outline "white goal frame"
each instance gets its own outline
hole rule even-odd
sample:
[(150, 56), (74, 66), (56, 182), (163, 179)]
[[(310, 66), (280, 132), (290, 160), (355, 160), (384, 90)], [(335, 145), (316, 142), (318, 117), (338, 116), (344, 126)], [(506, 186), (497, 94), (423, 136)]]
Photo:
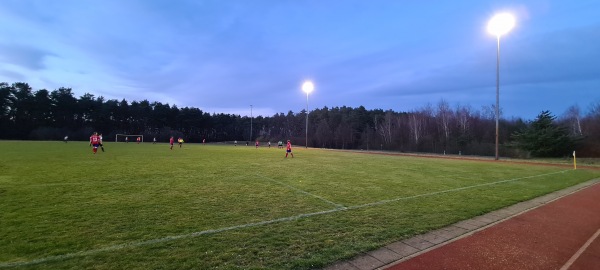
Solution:
[[(141, 142), (144, 142), (144, 136), (142, 135), (138, 135), (122, 134), (116, 134), (115, 137), (115, 142), (118, 142), (118, 138), (121, 137), (133, 137), (138, 138), (136, 137), (141, 137)], [(131, 140), (131, 142), (136, 142), (135, 138), (134, 140)]]

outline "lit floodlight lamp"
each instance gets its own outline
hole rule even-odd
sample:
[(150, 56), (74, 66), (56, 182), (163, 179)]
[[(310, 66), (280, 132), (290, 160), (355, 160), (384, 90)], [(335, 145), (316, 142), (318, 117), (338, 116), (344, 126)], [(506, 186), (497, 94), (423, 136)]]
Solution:
[(302, 90), (306, 93), (306, 106), (307, 104), (306, 113), (306, 127), (305, 132), (306, 130), (305, 144), (305, 148), (307, 148), (308, 142), (308, 115), (309, 111), (308, 104), (308, 97), (310, 93), (314, 90), (314, 84), (310, 81), (305, 81), (302, 86)]
[(512, 14), (506, 13), (501, 13), (496, 15), (488, 22), (487, 29), (488, 32), (498, 37), (507, 33), (513, 29), (515, 25), (515, 18)]
[(302, 90), (306, 93), (308, 94), (312, 92), (314, 89), (314, 84), (310, 81), (305, 81), (302, 86)]

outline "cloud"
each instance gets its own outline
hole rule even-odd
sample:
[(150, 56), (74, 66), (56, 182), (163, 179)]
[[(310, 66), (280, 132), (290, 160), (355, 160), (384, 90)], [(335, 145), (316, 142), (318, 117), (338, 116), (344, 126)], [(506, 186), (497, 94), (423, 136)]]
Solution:
[(54, 54), (50, 52), (43, 49), (34, 48), (27, 45), (7, 44), (0, 44), (0, 61), (23, 67), (32, 70), (40, 70), (46, 68), (45, 59), (49, 56), (54, 56)]
[(13, 71), (4, 69), (0, 69), (0, 78), (7, 78), (5, 79), (0, 79), (0, 82), (5, 82), (9, 83), (12, 82), (24, 82), (26, 81), (26, 77), (22, 74), (18, 72)]
[(517, 44), (510, 46), (505, 56), (506, 60), (505, 69), (508, 73), (506, 83), (513, 84), (582, 81), (596, 79), (600, 71), (600, 51), (597, 46), (600, 42), (600, 24), (575, 28), (562, 29), (523, 40), (519, 40)]
[[(129, 101), (146, 99), (219, 111), (244, 112), (251, 103), (265, 112), (299, 111), (305, 108), (305, 95), (299, 89), (303, 79), (313, 79), (317, 90), (310, 95), (310, 107), (364, 105), (368, 108), (398, 108), (435, 103), (442, 98), (475, 106), (492, 103), (495, 86), (495, 40), (484, 33), (484, 25), (490, 5), (472, 1), (435, 6), (403, 3), (369, 4), (358, 1), (352, 4), (335, 2), (299, 4), (295, 2), (195, 1), (106, 1), (95, 3), (66, 0), (49, 5), (44, 2), (14, 1), (0, 8), (0, 35), (10, 36), (14, 43), (0, 45), (0, 60), (20, 68), (0, 65), (5, 72), (0, 75), (14, 78), (19, 73), (32, 84), (72, 87), (78, 94), (86, 92)], [(587, 89), (595, 84), (589, 80), (598, 75), (600, 52), (593, 47), (600, 42), (597, 18), (574, 23), (566, 11), (560, 20), (554, 20), (556, 1), (544, 1), (545, 22), (535, 4), (528, 3), (527, 21), (502, 43), (501, 86), (516, 91), (542, 91), (544, 85), (553, 84), (568, 87), (568, 82), (584, 81), (576, 86)], [(564, 2), (561, 6), (572, 7), (571, 13), (581, 12), (576, 5)], [(535, 29), (526, 29), (526, 25), (535, 20), (540, 24)]]

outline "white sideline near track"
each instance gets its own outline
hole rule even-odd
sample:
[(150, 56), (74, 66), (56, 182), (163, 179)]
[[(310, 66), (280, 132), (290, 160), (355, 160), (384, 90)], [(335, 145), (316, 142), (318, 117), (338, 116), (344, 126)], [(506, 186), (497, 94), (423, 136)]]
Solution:
[(376, 206), (394, 202), (422, 197), (433, 196), (446, 193), (455, 192), (478, 187), (488, 186), (544, 176), (567, 172), (572, 170), (565, 170), (556, 172), (537, 175), (517, 178), (457, 188), (434, 192), (405, 197), (401, 197), (365, 204), (310, 213), (264, 221), (233, 226), (184, 234), (171, 236), (136, 242), (132, 242), (79, 252), (70, 253), (62, 255), (52, 256), (27, 261), (11, 262), (0, 262), (0, 268), (16, 267), (32, 265), (54, 261), (58, 261), (78, 257), (92, 255), (99, 253), (143, 246), (199, 236), (219, 233), (234, 230), (291, 221), (309, 217), (339, 212)]
[(314, 197), (318, 199), (334, 206), (337, 208), (347, 208), (344, 206), (328, 200), (322, 197), (303, 190), (299, 189), (295, 187), (265, 176), (257, 174), (257, 176), (270, 181), (278, 184), (298, 192)]

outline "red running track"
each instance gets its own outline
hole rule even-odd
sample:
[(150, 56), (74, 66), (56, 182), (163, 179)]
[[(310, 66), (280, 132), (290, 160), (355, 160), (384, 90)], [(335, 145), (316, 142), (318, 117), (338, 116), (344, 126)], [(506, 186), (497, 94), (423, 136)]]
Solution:
[(419, 269), (552, 269), (570, 270), (581, 269), (589, 270), (600, 269), (600, 184), (596, 184), (583, 190), (574, 193), (527, 212), (521, 214), (476, 233), (387, 268), (392, 270)]

